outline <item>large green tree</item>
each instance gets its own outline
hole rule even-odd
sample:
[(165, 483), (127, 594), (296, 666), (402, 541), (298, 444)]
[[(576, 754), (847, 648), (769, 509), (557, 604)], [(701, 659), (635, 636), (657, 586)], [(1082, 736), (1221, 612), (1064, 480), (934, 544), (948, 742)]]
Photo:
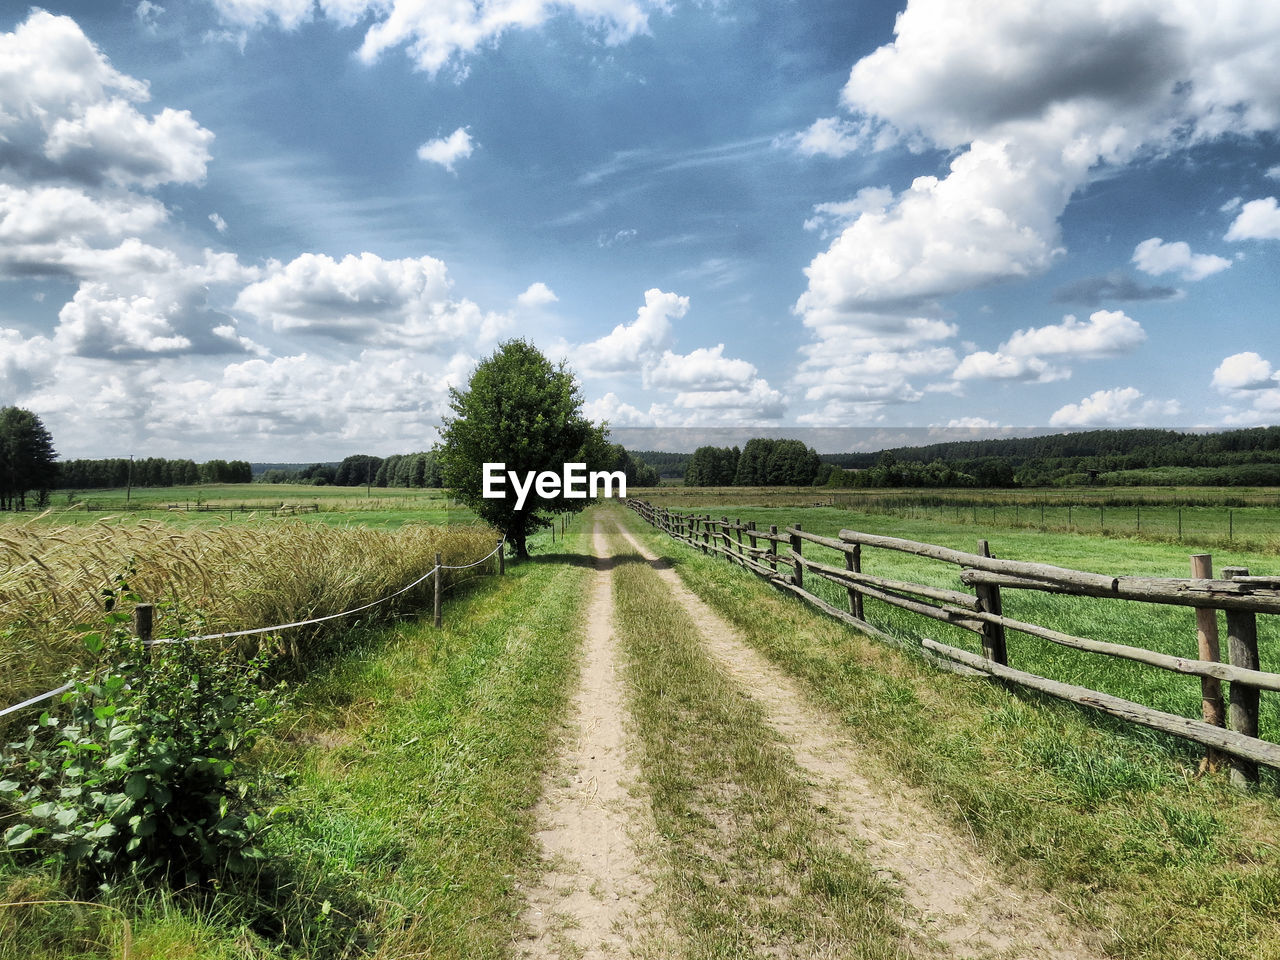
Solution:
[(549, 525), (552, 512), (580, 512), (592, 500), (565, 498), (562, 493), (544, 498), (531, 488), (519, 510), (509, 482), (501, 499), (483, 497), (485, 463), (502, 463), (519, 476), (546, 471), (561, 474), (565, 463), (585, 463), (587, 471), (612, 469), (613, 455), (606, 442), (604, 428), (591, 423), (582, 413), (582, 397), (573, 376), (564, 363), (553, 364), (531, 344), (517, 338), (501, 344), (494, 354), (480, 363), (463, 391), (452, 387), (450, 406), (456, 415), (445, 420), (440, 454), (445, 486), (452, 488), (456, 497), (505, 534), (517, 557), (528, 557), (527, 537), (539, 527)]
[(47, 497), (48, 492), (55, 486), (57, 475), (56, 454), (53, 447), (52, 437), (39, 418), (29, 410), (12, 406), (0, 408), (0, 510), (25, 509), (25, 497), (28, 492), (35, 491), (42, 503)]

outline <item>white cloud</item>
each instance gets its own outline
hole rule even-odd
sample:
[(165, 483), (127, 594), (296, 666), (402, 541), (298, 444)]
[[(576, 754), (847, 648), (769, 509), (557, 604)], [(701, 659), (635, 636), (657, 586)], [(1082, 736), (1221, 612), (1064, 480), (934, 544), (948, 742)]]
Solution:
[(864, 125), (840, 118), (827, 117), (816, 120), (808, 129), (790, 138), (790, 143), (797, 152), (805, 156), (823, 155), (839, 158), (865, 148), (868, 142), (868, 131)]
[(1266, 172), (1266, 176), (1273, 179), (1280, 179), (1280, 164), (1269, 168)]
[[(358, 54), (367, 64), (376, 60), (387, 50), (403, 46), (418, 68), (432, 75), (451, 64), (457, 66), (476, 49), (495, 42), (509, 30), (538, 28), (552, 15), (565, 9), (602, 34), (606, 44), (618, 44), (647, 31), (650, 12), (667, 10), (667, 0), (451, 0), (445, 4), (436, 0), (317, 0), (314, 9), (343, 26), (353, 27), (372, 17)], [(263, 26), (273, 19), (284, 29), (293, 29), (313, 16), (313, 0), (210, 0), (225, 22), (244, 29)]]
[(323, 254), (304, 253), (286, 265), (274, 264), (264, 278), (244, 288), (236, 299), (235, 309), (252, 314), (276, 330), (329, 337), (339, 341), (410, 346), (420, 351), (442, 351), (466, 343), (480, 345), (493, 340), (510, 322), (506, 316), (484, 313), (472, 301), (450, 299), (451, 285), (444, 262), (430, 257), (388, 260), (367, 252), (358, 256), (348, 255), (338, 262)]
[(1001, 426), (999, 422), (980, 417), (973, 416), (969, 417), (955, 418), (948, 421), (946, 425), (947, 428), (957, 428), (972, 429), (976, 430), (997, 428)]
[[(645, 305), (638, 309), (636, 321), (618, 325), (601, 339), (568, 348), (576, 372), (585, 378), (636, 377), (645, 388), (674, 392), (670, 406), (654, 402), (646, 414), (632, 406), (620, 407), (615, 395), (613, 421), (630, 425), (686, 425), (698, 421), (697, 411), (719, 424), (756, 423), (778, 420), (785, 406), (785, 397), (759, 376), (756, 367), (746, 360), (724, 356), (724, 345), (697, 348), (687, 354), (676, 354), (671, 348), (675, 340), (673, 321), (683, 319), (689, 308), (689, 298), (655, 288), (645, 292)], [(592, 410), (609, 410), (602, 399)]]
[(188, 111), (165, 108), (152, 117), (143, 116), (135, 105), (149, 98), (146, 84), (117, 71), (72, 19), (36, 10), (11, 33), (0, 34), (0, 104), (0, 171), (29, 183), (55, 178), (95, 185), (104, 183), (148, 188), (167, 183), (199, 183), (205, 176), (213, 134), (196, 123)]
[(1153, 237), (1138, 244), (1131, 260), (1141, 271), (1153, 276), (1175, 272), (1183, 281), (1194, 282), (1231, 267), (1231, 261), (1219, 256), (1207, 254), (1193, 254), (1188, 244), (1182, 241), (1165, 243), (1161, 238)]
[(467, 130), (460, 127), (446, 138), (432, 140), (422, 144), (416, 153), (421, 160), (437, 164), (454, 173), (454, 165), (458, 160), (468, 158), (473, 153), (473, 143)]
[(532, 284), (516, 298), (520, 306), (528, 308), (534, 308), (547, 305), (558, 301), (558, 296), (544, 283), (539, 281)]
[(868, 187), (860, 190), (852, 200), (821, 203), (814, 206), (814, 216), (804, 222), (804, 230), (814, 230), (827, 226), (844, 226), (854, 221), (865, 212), (882, 213), (894, 200), (893, 191), (887, 187)]
[(678, 355), (667, 349), (655, 365), (643, 371), (645, 386), (676, 390), (693, 389), (704, 393), (748, 388), (757, 375), (757, 368), (746, 360), (724, 357), (724, 343), (712, 348), (698, 348), (685, 355)]
[[(840, 149), (854, 145), (850, 133), (872, 124), (879, 132), (870, 149), (882, 148), (887, 128), (909, 149), (931, 146), (952, 153), (945, 175), (919, 177), (889, 201), (859, 212), (807, 267), (808, 286), (793, 307), (824, 347), (804, 362), (817, 372), (878, 314), (886, 330), (902, 315), (939, 317), (937, 298), (1043, 272), (1062, 254), (1058, 219), (1075, 191), (1100, 174), (1130, 161), (1142, 151), (1169, 151), (1229, 134), (1247, 136), (1280, 128), (1280, 75), (1266, 66), (1280, 59), (1280, 6), (1263, 10), (1242, 1), (1205, 6), (1192, 3), (1156, 4), (1146, 0), (1092, 0), (993, 4), (972, 0), (911, 0), (895, 22), (895, 40), (855, 63), (840, 98), (851, 119), (816, 129), (841, 134)], [(1188, 250), (1178, 270), (1198, 276), (1225, 267), (1226, 260), (1198, 258)]]
[(593, 423), (607, 423), (612, 427), (643, 426), (655, 426), (654, 410), (644, 411), (621, 400), (616, 393), (609, 391), (600, 398), (584, 402), (583, 413)]
[(17, 330), (0, 327), (0, 396), (4, 396), (9, 402), (50, 381), (53, 375), (56, 354), (50, 341), (42, 336), (26, 338)]
[(653, 288), (645, 292), (645, 304), (638, 309), (636, 319), (628, 324), (618, 324), (608, 335), (575, 348), (573, 353), (575, 370), (582, 376), (602, 376), (622, 372), (638, 372), (656, 362), (662, 351), (674, 342), (672, 320), (683, 318), (689, 309), (689, 298)]
[(1119, 310), (1113, 311), (1099, 310), (1090, 315), (1087, 321), (1081, 322), (1073, 315), (1066, 315), (1060, 324), (1015, 331), (999, 349), (1002, 353), (1018, 357), (1047, 356), (1063, 356), (1081, 358), (1096, 358), (1116, 356), (1134, 349), (1146, 340), (1147, 336), (1140, 324)]
[(1238, 353), (1225, 358), (1213, 372), (1212, 385), (1217, 389), (1224, 392), (1257, 390), (1272, 387), (1280, 376), (1274, 372), (1271, 363), (1252, 351)]
[(1133, 386), (1108, 390), (1098, 390), (1079, 402), (1063, 406), (1050, 417), (1050, 425), (1056, 427), (1087, 427), (1126, 426), (1146, 424), (1178, 415), (1181, 405), (1175, 400), (1142, 400), (1143, 394)]
[(216, 212), (208, 214), (208, 218), (215, 228), (220, 233), (226, 233), (228, 229), (228, 225), (224, 218)]
[(1250, 201), (1244, 205), (1239, 214), (1230, 226), (1223, 239), (1230, 241), (1240, 241), (1250, 239), (1280, 239), (1280, 209), (1274, 196)]
[(146, 32), (153, 33), (157, 32), (159, 16), (165, 12), (165, 7), (159, 5), (148, 0), (140, 0), (135, 9), (135, 17)]
[(957, 380), (967, 380), (974, 379), (1046, 382), (1069, 378), (1071, 370), (1052, 366), (1038, 357), (1011, 355), (1001, 351), (977, 351), (964, 357), (951, 376)]

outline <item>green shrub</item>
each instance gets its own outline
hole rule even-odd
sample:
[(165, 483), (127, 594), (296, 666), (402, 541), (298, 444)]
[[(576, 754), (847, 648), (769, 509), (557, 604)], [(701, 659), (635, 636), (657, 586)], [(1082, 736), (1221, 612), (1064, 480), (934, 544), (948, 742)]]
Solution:
[(84, 642), (99, 664), (75, 677), (58, 716), (46, 712), (0, 755), (0, 823), (6, 824), (0, 843), (22, 858), (66, 861), (83, 882), (106, 882), (126, 874), (157, 874), (191, 884), (223, 871), (244, 872), (264, 857), (263, 842), (271, 817), (262, 807), (272, 784), (246, 777), (242, 758), (274, 720), (283, 704), (283, 688), (263, 689), (263, 658), (246, 663), (207, 642), (181, 642), (147, 649), (127, 630), (128, 615), (113, 610), (116, 597), (135, 600), (121, 579), (116, 590), (108, 592), (107, 632), (86, 634)]

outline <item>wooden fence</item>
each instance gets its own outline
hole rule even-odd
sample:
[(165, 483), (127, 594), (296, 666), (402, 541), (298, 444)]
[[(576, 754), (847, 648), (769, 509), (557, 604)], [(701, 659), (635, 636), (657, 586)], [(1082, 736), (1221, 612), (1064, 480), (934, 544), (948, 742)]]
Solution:
[[(836, 539), (804, 531), (800, 524), (758, 530), (755, 523), (679, 512), (631, 498), (626, 504), (653, 526), (705, 553), (722, 555), (866, 634), (900, 647), (906, 644), (866, 622), (862, 601), (866, 597), (979, 634), (983, 653), (979, 655), (926, 638), (918, 650), (937, 665), (957, 672), (986, 674), (1207, 746), (1206, 763), (1213, 768), (1228, 756), (1234, 783), (1257, 783), (1260, 763), (1280, 770), (1280, 745), (1258, 738), (1260, 691), (1280, 691), (1280, 675), (1260, 670), (1256, 615), (1280, 613), (1280, 577), (1251, 576), (1245, 568), (1225, 568), (1220, 579), (1213, 579), (1206, 555), (1192, 557), (1192, 577), (1185, 579), (1103, 575), (1044, 564), (995, 558), (982, 540), (975, 554), (915, 541), (842, 529)], [(1003, 615), (1001, 591), (1010, 589), (1193, 607), (1197, 610), (1198, 659), (1184, 658), (1134, 646), (1083, 638)], [(1191, 719), (1009, 667), (1006, 631), (1014, 631), (1077, 650), (1106, 655), (1201, 679), (1203, 720)], [(960, 566), (960, 581), (972, 589), (971, 593), (862, 573), (863, 548), (897, 551)], [(806, 575), (843, 585), (847, 592), (847, 610), (833, 605), (805, 588)], [(805, 541), (841, 552), (844, 567), (819, 562), (802, 555)], [(1230, 662), (1220, 662), (1216, 610), (1224, 610)], [(1221, 681), (1230, 683), (1228, 710), (1223, 708)]]

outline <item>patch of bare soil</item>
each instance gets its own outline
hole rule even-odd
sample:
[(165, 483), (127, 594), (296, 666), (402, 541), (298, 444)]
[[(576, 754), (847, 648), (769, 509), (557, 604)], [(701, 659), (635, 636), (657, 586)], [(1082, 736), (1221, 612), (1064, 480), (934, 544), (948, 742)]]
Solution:
[(797, 763), (813, 781), (815, 801), (828, 809), (852, 841), (863, 843), (872, 863), (900, 887), (907, 902), (916, 909), (922, 933), (941, 942), (950, 956), (981, 958), (1042, 958), (1046, 960), (1089, 960), (1098, 956), (1069, 925), (1053, 900), (1045, 894), (1015, 887), (1004, 881), (970, 837), (964, 836), (928, 810), (924, 797), (911, 787), (889, 779), (877, 783), (862, 772), (876, 766), (854, 744), (850, 731), (809, 699), (798, 682), (742, 641), (731, 626), (683, 584), (678, 575), (626, 531), (619, 532), (655, 568), (699, 626), (710, 654), (765, 712), (771, 724), (789, 744)]
[(574, 700), (570, 730), (536, 813), (543, 828), (536, 834), (547, 869), (538, 887), (527, 891), (528, 906), (524, 919), (530, 936), (519, 944), (519, 956), (530, 958), (623, 958), (637, 954), (653, 888), (636, 851), (637, 836), (649, 836), (648, 811), (630, 796), (626, 786), (636, 778), (636, 769), (627, 754), (624, 689), (618, 670), (616, 645), (612, 630), (612, 584), (607, 544), (597, 523), (592, 535), (597, 569), (591, 588), (580, 686)]

